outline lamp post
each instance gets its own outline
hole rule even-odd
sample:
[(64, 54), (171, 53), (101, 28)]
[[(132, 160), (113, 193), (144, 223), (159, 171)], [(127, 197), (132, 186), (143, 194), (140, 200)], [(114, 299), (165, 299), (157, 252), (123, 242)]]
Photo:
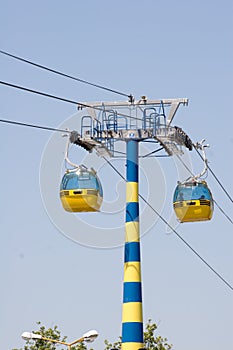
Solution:
[(70, 343), (65, 342), (58, 340), (48, 338), (41, 335), (30, 332), (23, 332), (21, 336), (24, 340), (29, 340), (31, 339), (36, 341), (37, 340), (43, 340), (51, 342), (60, 344), (65, 345), (68, 347), (68, 350), (71, 350), (71, 347), (76, 344), (84, 341), (85, 342), (92, 342), (97, 338), (98, 334), (99, 333), (95, 330), (91, 330), (87, 332), (82, 336), (82, 337)]

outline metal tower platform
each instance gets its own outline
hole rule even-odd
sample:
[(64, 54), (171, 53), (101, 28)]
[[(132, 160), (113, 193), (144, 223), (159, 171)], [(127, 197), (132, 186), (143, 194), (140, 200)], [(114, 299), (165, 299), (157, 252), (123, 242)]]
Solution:
[[(162, 146), (169, 156), (183, 153), (180, 146), (184, 146), (192, 150), (192, 143), (188, 136), (181, 128), (170, 125), (173, 119), (179, 106), (188, 104), (188, 98), (153, 100), (149, 100), (144, 96), (137, 102), (116, 102), (92, 103), (88, 102), (89, 107), (86, 108), (87, 114), (82, 117), (81, 124), (81, 133), (74, 131), (71, 133), (70, 142), (76, 144), (91, 152), (94, 148), (99, 156), (109, 156), (114, 157), (115, 143), (118, 141), (125, 141), (132, 139), (139, 141), (144, 141), (149, 139), (153, 140)], [(78, 106), (79, 110), (82, 107)]]

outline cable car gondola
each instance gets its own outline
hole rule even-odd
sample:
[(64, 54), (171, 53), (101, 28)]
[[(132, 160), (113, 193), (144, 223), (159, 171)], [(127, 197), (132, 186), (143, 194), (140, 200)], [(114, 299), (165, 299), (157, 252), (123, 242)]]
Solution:
[(178, 184), (175, 190), (173, 198), (173, 207), (176, 215), (178, 219), (181, 223), (186, 222), (194, 222), (211, 220), (213, 213), (214, 206), (213, 203), (213, 198), (210, 190), (207, 185), (206, 181), (200, 179), (206, 172), (208, 168), (204, 150), (205, 145), (203, 145), (204, 139), (201, 144), (197, 144), (196, 148), (197, 147), (201, 149), (203, 153), (203, 158), (205, 165), (204, 171), (198, 175), (192, 177), (182, 183), (178, 181)]
[(173, 201), (173, 206), (177, 217), (180, 222), (189, 222), (206, 221), (211, 219), (213, 214), (213, 200), (212, 195), (205, 181), (197, 181), (193, 180), (188, 182), (178, 184), (175, 190)]
[[(60, 197), (62, 205), (65, 210), (69, 212), (94, 212), (99, 211), (103, 200), (103, 192), (101, 184), (99, 179), (97, 176), (96, 172), (92, 167), (89, 171), (84, 165), (78, 166), (80, 165), (75, 164), (69, 160), (68, 154), (70, 139), (68, 138), (65, 154), (65, 158), (66, 172), (63, 177), (61, 182), (60, 189)], [(67, 163), (70, 168), (68, 170)]]
[(64, 209), (69, 212), (95, 212), (99, 210), (102, 203), (103, 197), (103, 193), (101, 184), (94, 170), (89, 170), (83, 166), (80, 166), (79, 168), (71, 170), (67, 170), (62, 179), (60, 190), (60, 198)]

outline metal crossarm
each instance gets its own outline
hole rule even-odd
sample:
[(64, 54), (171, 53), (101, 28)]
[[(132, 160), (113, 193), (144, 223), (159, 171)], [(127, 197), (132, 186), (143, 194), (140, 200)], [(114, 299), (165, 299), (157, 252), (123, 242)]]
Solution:
[(170, 157), (175, 154), (184, 154), (180, 146), (184, 146), (191, 150), (192, 148), (192, 142), (186, 134), (181, 128), (171, 126), (171, 123), (176, 113), (178, 108), (181, 104), (188, 105), (188, 98), (169, 99), (153, 100), (149, 100), (143, 95), (140, 100), (136, 101), (98, 102), (88, 102), (87, 113), (81, 120), (81, 135), (74, 131), (71, 133), (70, 142), (78, 145), (91, 152), (94, 148), (99, 156), (114, 156), (114, 147), (115, 141), (126, 141), (130, 139), (134, 139), (138, 141), (143, 141), (147, 139), (153, 139), (158, 141)]

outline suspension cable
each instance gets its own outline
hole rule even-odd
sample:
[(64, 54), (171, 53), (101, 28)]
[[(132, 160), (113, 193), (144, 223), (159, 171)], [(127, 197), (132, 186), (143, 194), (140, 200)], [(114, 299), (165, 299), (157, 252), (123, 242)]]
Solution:
[[(43, 96), (54, 99), (69, 103), (74, 104), (79, 107), (82, 108), (89, 108), (94, 109), (99, 111), (103, 111), (107, 112), (112, 113), (112, 110), (109, 110), (105, 108), (104, 103), (102, 107), (94, 106), (72, 100), (64, 98), (50, 94), (46, 93), (36, 90), (31, 89), (21, 86), (17, 85), (2, 81), (0, 81), (0, 84), (8, 86), (13, 88), (22, 90), (28, 92)], [(118, 113), (119, 116), (122, 116), (127, 117), (132, 119), (141, 121), (141, 119), (136, 117), (131, 116), (123, 113)]]
[[(201, 260), (217, 277), (226, 285), (233, 291), (233, 286), (228, 282), (201, 256), (185, 239), (168, 223), (167, 220), (162, 217), (152, 206), (141, 194), (138, 194), (141, 199), (145, 202), (158, 217), (169, 227), (184, 244)], [(103, 157), (105, 160), (114, 170), (126, 183), (127, 181), (125, 178), (106, 157)]]
[[(220, 181), (215, 174), (208, 164), (207, 165), (208, 169), (211, 173), (224, 192), (232, 203), (233, 203), (233, 200), (229, 193), (224, 187), (221, 183)], [(202, 156), (198, 150), (195, 146), (194, 144), (194, 147), (196, 151), (202, 160), (204, 160)]]
[(164, 147), (161, 147), (151, 152), (146, 154), (146, 155), (141, 156), (141, 158), (146, 158), (150, 156), (155, 153), (159, 152), (159, 151), (164, 149)]
[(36, 67), (62, 76), (88, 85), (114, 93), (119, 95), (128, 97), (129, 98), (129, 102), (133, 102), (133, 98), (134, 99), (132, 94), (127, 94), (110, 88), (97, 84), (69, 75), (64, 73), (57, 70), (52, 69), (48, 67), (31, 61), (18, 56), (14, 55), (2, 50), (0, 50), (0, 53), (20, 61), (31, 65)]
[(41, 126), (33, 124), (24, 123), (16, 121), (3, 119), (0, 119), (0, 122), (10, 124), (21, 126), (29, 127), (34, 128), (46, 130), (51, 131), (53, 131), (65, 133), (72, 133), (69, 130), (54, 128), (53, 127)]

